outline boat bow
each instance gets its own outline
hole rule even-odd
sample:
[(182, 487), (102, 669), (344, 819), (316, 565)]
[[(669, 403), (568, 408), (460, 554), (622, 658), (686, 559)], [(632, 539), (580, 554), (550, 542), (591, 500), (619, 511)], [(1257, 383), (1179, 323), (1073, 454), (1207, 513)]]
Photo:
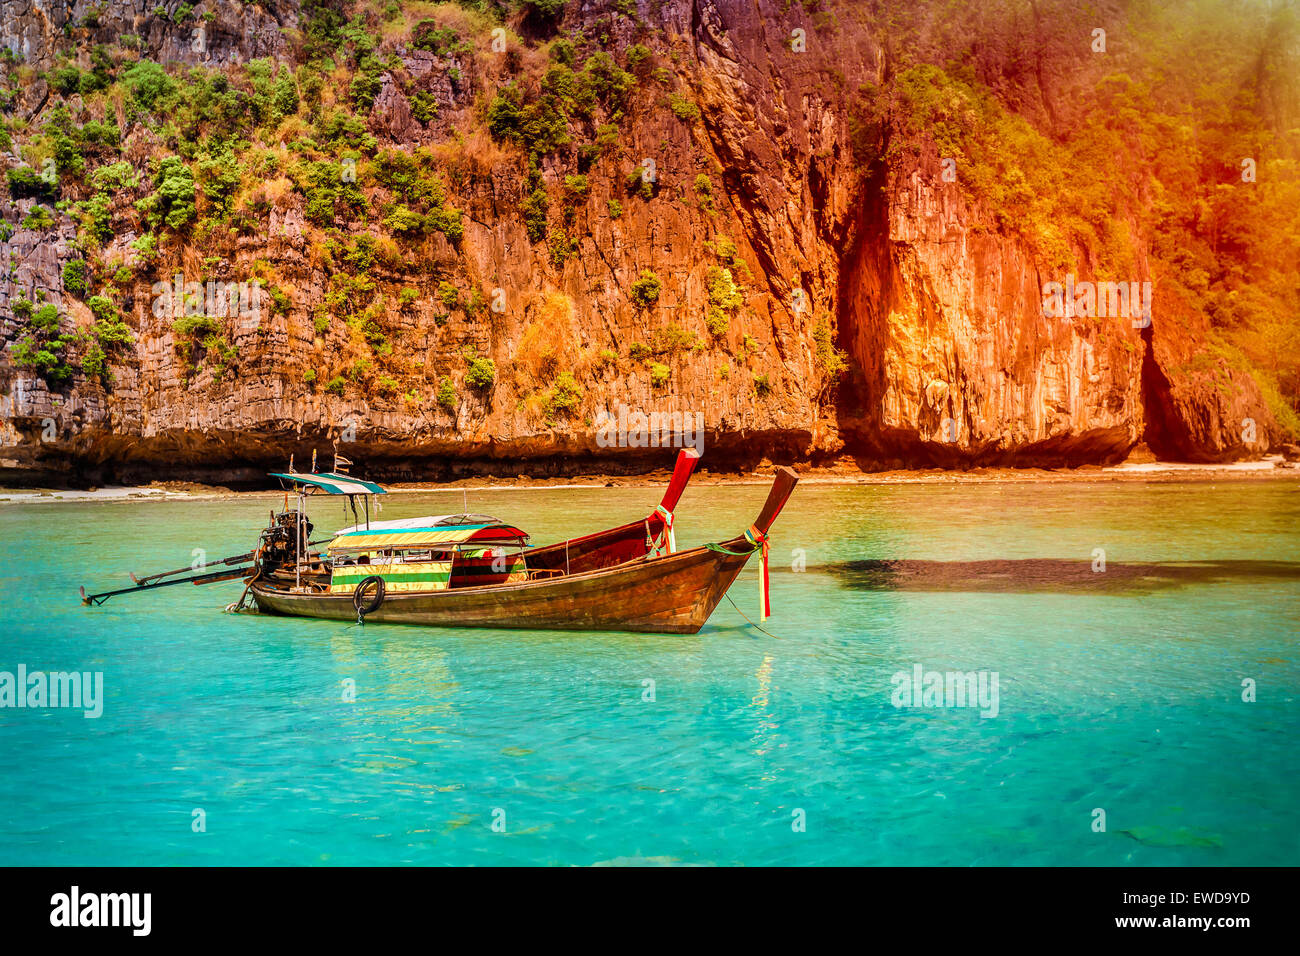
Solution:
[[(759, 600), (760, 622), (770, 617), (769, 576), (769, 530), (786, 503), (798, 481), (798, 475), (789, 467), (781, 466), (776, 469), (776, 476), (764, 506), (755, 522), (747, 529), (741, 537), (725, 544), (709, 544), (704, 546), (711, 550), (730, 555), (747, 557), (756, 551), (760, 552)], [(742, 546), (743, 550), (739, 548), (733, 551), (732, 546)]]

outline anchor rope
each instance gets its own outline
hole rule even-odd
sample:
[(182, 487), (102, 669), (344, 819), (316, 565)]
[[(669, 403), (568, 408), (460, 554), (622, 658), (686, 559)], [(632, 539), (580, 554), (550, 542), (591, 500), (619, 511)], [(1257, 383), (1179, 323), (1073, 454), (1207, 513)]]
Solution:
[(724, 595), (736, 610), (752, 626), (768, 636), (779, 640), (780, 638), (753, 621), (743, 612), (731, 597), (728, 592)]

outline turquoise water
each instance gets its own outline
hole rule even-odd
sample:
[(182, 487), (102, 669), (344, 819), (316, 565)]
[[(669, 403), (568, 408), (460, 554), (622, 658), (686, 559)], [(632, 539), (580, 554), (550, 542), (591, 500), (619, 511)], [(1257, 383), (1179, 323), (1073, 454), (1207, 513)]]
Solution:
[[(1297, 772), (1300, 600), (1300, 491), (1295, 482), (800, 486), (773, 531), (772, 635), (755, 632), (726, 600), (698, 636), (440, 630), (222, 614), (241, 585), (181, 586), (81, 608), (75, 591), (127, 585), (126, 573), (187, 565), (196, 546), (214, 558), (249, 548), (273, 500), (0, 505), (0, 668), (103, 671), (106, 702), (99, 720), (71, 710), (0, 709), (0, 863), (5, 864), (859, 864), (1295, 865), (1300, 862), (1300, 776)], [(469, 506), (522, 524), (540, 543), (648, 513), (658, 488), (480, 492)], [(894, 708), (891, 674), (923, 669), (998, 672), (999, 714), (983, 719), (975, 708)], [(678, 511), (679, 546), (719, 539), (744, 529), (762, 504), (765, 487), (690, 487)], [(384, 519), (460, 509), (458, 493), (390, 496)], [(756, 616), (756, 562), (730, 592), (745, 615)], [(345, 523), (336, 506), (324, 501), (313, 512), (321, 529)], [(1244, 678), (1255, 680), (1257, 702), (1241, 701)], [(193, 810), (205, 811), (206, 832), (192, 832)], [(1105, 549), (1106, 571), (1092, 572), (1095, 548)], [(1093, 832), (1094, 809), (1106, 811), (1106, 832)], [(356, 702), (342, 700), (346, 679), (355, 680)], [(798, 548), (807, 570), (790, 570)]]

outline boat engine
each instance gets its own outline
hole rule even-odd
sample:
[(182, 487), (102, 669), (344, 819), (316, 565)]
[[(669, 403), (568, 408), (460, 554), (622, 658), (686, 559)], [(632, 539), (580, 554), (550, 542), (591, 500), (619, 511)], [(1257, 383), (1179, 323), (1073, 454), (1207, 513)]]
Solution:
[(266, 573), (284, 568), (293, 569), (296, 565), (299, 554), (307, 557), (313, 525), (303, 513), (295, 510), (282, 512), (278, 515), (272, 514), (270, 524), (261, 532), (260, 547), (260, 567)]

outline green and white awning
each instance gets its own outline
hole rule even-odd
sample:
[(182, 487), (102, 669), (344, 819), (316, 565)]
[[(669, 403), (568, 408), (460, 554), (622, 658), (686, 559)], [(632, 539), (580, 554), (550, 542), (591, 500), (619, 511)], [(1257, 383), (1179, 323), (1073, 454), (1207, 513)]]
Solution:
[(330, 495), (377, 495), (386, 493), (382, 487), (377, 484), (349, 476), (330, 473), (271, 473), (271, 477), (291, 481), (297, 484), (318, 489)]

